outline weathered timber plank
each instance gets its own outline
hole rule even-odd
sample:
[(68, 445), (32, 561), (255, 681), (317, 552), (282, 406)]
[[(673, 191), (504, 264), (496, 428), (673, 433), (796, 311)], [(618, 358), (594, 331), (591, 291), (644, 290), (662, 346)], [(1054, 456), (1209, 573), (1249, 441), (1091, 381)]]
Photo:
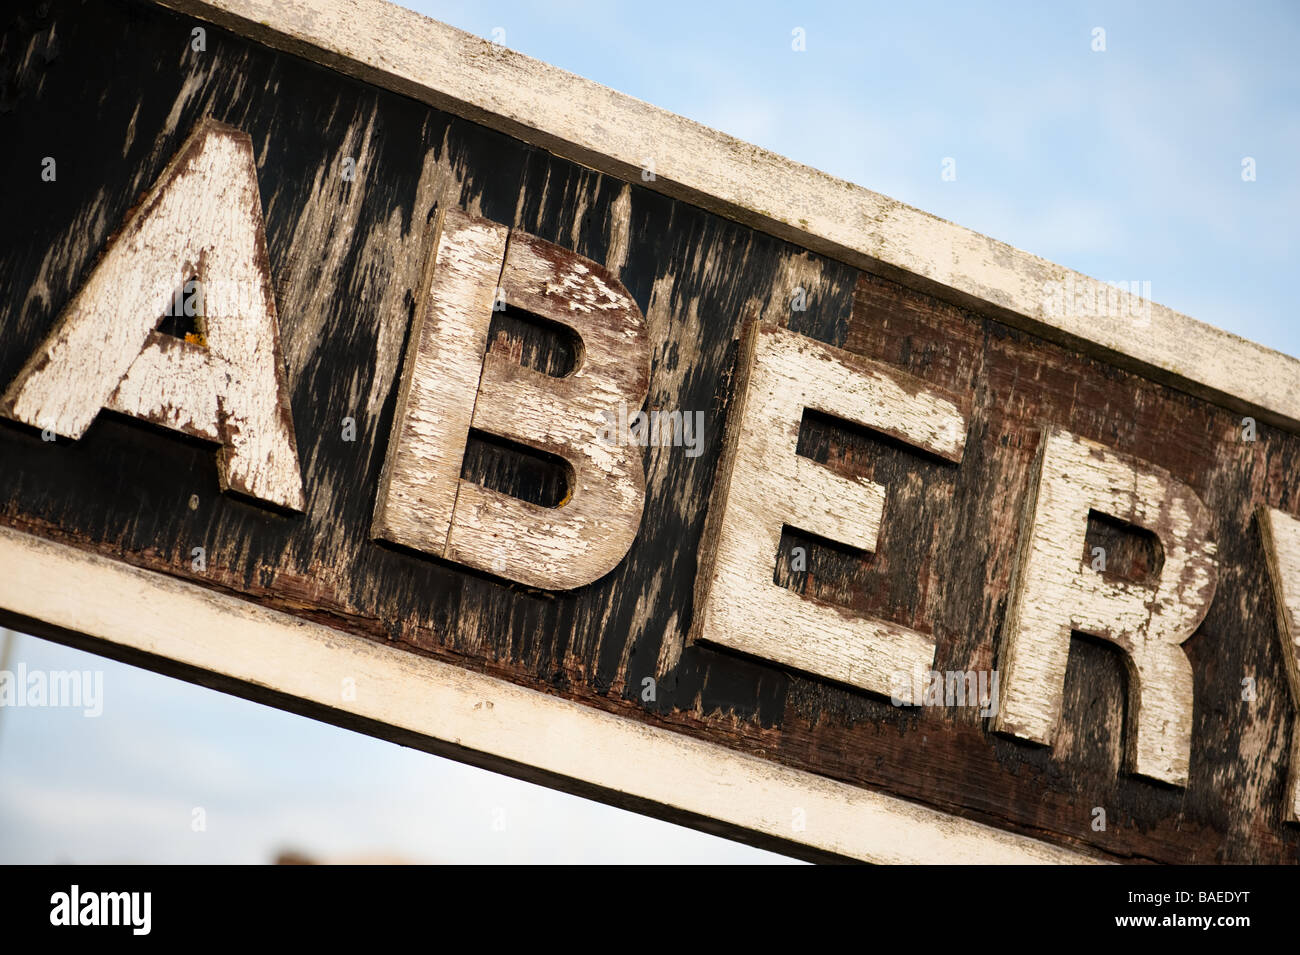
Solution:
[[(1192, 393), (1296, 431), (1300, 429), (1300, 361), (1191, 318), (859, 186), (841, 180), (383, 0), (161, 0), (171, 6), (375, 84), (505, 132), (587, 166), (635, 182), (653, 164), (649, 188), (708, 209), (740, 223), (1132, 369)], [(1097, 309), (1098, 295), (1116, 304)]]
[[(88, 632), (110, 641), (115, 653), (192, 673), (218, 687), (283, 705), (282, 694), (311, 716), (362, 729), (377, 727), (407, 743), (549, 785), (571, 788), (643, 811), (648, 807), (683, 823), (813, 857), (878, 862), (1092, 863), (1095, 858), (810, 774), (426, 658), (405, 653), (202, 588), (0, 527), (0, 560), (11, 562), (20, 572), (0, 578), (0, 606), (36, 613), (42, 628), (59, 628), (71, 635)], [(793, 806), (807, 823), (792, 844), (789, 821)], [(342, 679), (351, 679), (357, 691), (351, 699), (340, 697)], [(189, 621), (186, 629), (174, 626), (178, 616)], [(258, 683), (280, 688), (272, 694)]]
[[(631, 181), (626, 182), (209, 26), (206, 54), (190, 50), (188, 18), (123, 0), (55, 1), (45, 19), (29, 17), (1, 38), (14, 108), (0, 115), (0, 175), (30, 186), (5, 193), (7, 218), (24, 226), (0, 233), (0, 382), (10, 383), (84, 281), (107, 240), (205, 114), (247, 131), (254, 147), (306, 500), (299, 517), (220, 495), (212, 447), (103, 412), (79, 441), (42, 442), (37, 432), (0, 422), (0, 522), (393, 646), (798, 770), (1118, 860), (1296, 862), (1300, 833), (1282, 820), (1294, 716), (1254, 507), (1300, 512), (1300, 440), (1266, 426), (1245, 442), (1237, 413), (761, 233)], [(874, 433), (815, 416), (804, 419), (798, 451), (838, 473), (887, 487), (879, 541), (869, 558), (810, 541), (807, 571), (773, 559), (779, 583), (933, 638), (938, 670), (988, 669), (999, 663), (1017, 531), (1042, 434), (1053, 425), (1164, 469), (1194, 490), (1208, 508), (1221, 569), (1214, 604), (1185, 647), (1195, 679), (1187, 787), (1166, 786), (1122, 773), (1123, 665), (1107, 648), (1076, 636), (1070, 646), (1058, 732), (1050, 750), (993, 734), (975, 708), (897, 708), (887, 699), (684, 640), (694, 615), (693, 584), (709, 496), (720, 459), (739, 331), (752, 318), (783, 326), (970, 399), (967, 439), (960, 466), (916, 454)], [(640, 531), (625, 559), (599, 582), (568, 593), (534, 589), (371, 540), (369, 532), (433, 216), (440, 200), (606, 264), (644, 313), (652, 351), (646, 407), (703, 414), (698, 456), (672, 445), (645, 448), (646, 499)], [(526, 458), (500, 468), (471, 447), (461, 476), (529, 495), (553, 478)], [(505, 323), (490, 348), (559, 368), (565, 351), (543, 332)], [(1146, 541), (1095, 521), (1087, 531), (1137, 577), (1157, 563)], [(41, 156), (59, 157), (58, 182), (36, 187)], [(53, 59), (8, 55), (57, 45)], [(1096, 806), (1107, 808), (1108, 830), (1091, 829)], [(206, 570), (194, 571), (190, 551), (206, 548)], [(1259, 687), (1254, 701), (1242, 700), (1243, 677)], [(114, 83), (129, 86), (131, 98), (107, 95)]]

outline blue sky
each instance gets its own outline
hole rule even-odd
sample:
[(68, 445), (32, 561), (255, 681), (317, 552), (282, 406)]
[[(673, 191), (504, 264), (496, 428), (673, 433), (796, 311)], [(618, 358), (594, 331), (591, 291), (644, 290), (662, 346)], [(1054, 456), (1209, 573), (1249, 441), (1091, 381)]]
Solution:
[[(1155, 301), (1289, 353), (1300, 353), (1288, 293), (1298, 256), (1296, 214), (1300, 199), (1300, 5), (1283, 3), (947, 4), (941, 3), (715, 4), (489, 3), (416, 2), (407, 6), (487, 38), (499, 26), (512, 48), (1103, 280), (1150, 282)], [(1242, 182), (1241, 160), (1256, 159), (1257, 181)], [(940, 180), (943, 158), (956, 159), (957, 180)], [(791, 51), (791, 30), (805, 29), (806, 51)], [(1093, 29), (1105, 29), (1106, 51), (1093, 52)]]
[[(412, 2), (412, 8), (486, 38), (499, 26), (513, 48), (1104, 280), (1149, 282), (1154, 300), (1292, 355), (1300, 353), (1292, 302), (1300, 211), (1300, 7), (1293, 4), (997, 4), (997, 14), (945, 4), (614, 4), (553, 1), (533, 4)], [(65, 710), (0, 709), (0, 862), (265, 861), (282, 847), (330, 857), (383, 852), (423, 861), (782, 861), (780, 857), (369, 739), (22, 636), (9, 663), (49, 669), (100, 668), (105, 672), (105, 714), (96, 720)], [(1255, 159), (1257, 180), (1242, 181), (1242, 158)], [(791, 50), (791, 30), (805, 30), (806, 51)], [(945, 157), (956, 160), (956, 181), (940, 178)], [(205, 809), (207, 830), (193, 831), (193, 809)], [(1105, 52), (1092, 50), (1097, 27), (1105, 30)]]

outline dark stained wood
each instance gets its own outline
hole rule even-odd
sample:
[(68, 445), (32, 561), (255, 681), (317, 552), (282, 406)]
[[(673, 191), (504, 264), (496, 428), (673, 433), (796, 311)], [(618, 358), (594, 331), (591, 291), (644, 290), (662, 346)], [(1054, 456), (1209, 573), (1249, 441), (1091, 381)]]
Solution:
[[(0, 252), (0, 384), (10, 381), (87, 275), (110, 234), (205, 114), (249, 132), (255, 147), (307, 502), (303, 515), (287, 515), (219, 494), (211, 448), (105, 411), (81, 441), (45, 443), (31, 430), (0, 421), (0, 522), (537, 688), (1004, 828), (1129, 861), (1298, 862), (1300, 828), (1281, 821), (1293, 717), (1254, 507), (1300, 511), (1300, 437), (1261, 425), (1256, 442), (1243, 442), (1239, 415), (670, 199), (207, 25), (207, 52), (191, 51), (188, 18), (127, 0), (21, 0), (0, 37), (0, 170), (5, 186)], [(995, 668), (1020, 515), (1042, 428), (1050, 422), (1166, 469), (1196, 490), (1212, 513), (1220, 563), (1218, 591), (1206, 620), (1185, 646), (1196, 676), (1191, 778), (1185, 790), (1123, 775), (1124, 665), (1110, 647), (1076, 636), (1071, 649), (1061, 730), (1053, 751), (990, 733), (974, 708), (912, 708), (715, 649), (681, 646), (690, 625), (697, 550), (719, 454), (738, 330), (757, 316), (895, 367), (971, 400), (966, 454), (958, 466), (813, 415), (804, 420), (801, 454), (889, 487), (879, 547), (869, 556), (787, 535), (782, 547), (808, 546), (807, 572), (772, 557), (778, 583), (934, 635), (939, 671)], [(681, 448), (646, 449), (647, 498), (640, 533), (627, 557), (605, 578), (570, 593), (540, 592), (369, 539), (368, 528), (387, 442), (427, 222), (443, 200), (607, 264), (645, 313), (653, 349), (647, 408), (705, 412), (703, 454), (689, 459)], [(471, 445), (464, 474), (533, 500), (557, 493), (553, 462), (532, 462), (513, 449)], [(495, 325), (491, 347), (553, 372), (570, 359), (551, 331), (508, 316)], [(1088, 545), (1106, 546), (1111, 572), (1137, 580), (1159, 568), (1158, 548), (1130, 529), (1094, 520)], [(57, 157), (58, 181), (39, 181), (42, 157)], [(207, 572), (190, 570), (193, 546), (207, 548)], [(807, 311), (790, 310), (793, 287), (808, 291)], [(1256, 678), (1257, 700), (1241, 700), (1244, 676)], [(1106, 808), (1107, 831), (1091, 830), (1095, 806)], [(344, 156), (358, 160), (354, 182), (340, 175)], [(655, 702), (641, 701), (644, 678), (657, 680)], [(356, 442), (342, 440), (343, 418), (356, 419)]]

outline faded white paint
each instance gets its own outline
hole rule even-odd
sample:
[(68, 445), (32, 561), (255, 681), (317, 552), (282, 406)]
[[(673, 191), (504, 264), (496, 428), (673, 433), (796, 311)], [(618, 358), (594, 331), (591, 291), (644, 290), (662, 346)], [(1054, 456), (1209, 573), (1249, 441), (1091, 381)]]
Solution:
[(450, 559), (536, 587), (564, 590), (586, 585), (612, 570), (627, 553), (639, 529), (646, 491), (641, 447), (607, 440), (608, 416), (622, 404), (639, 409), (646, 397), (651, 351), (642, 314), (619, 280), (601, 265), (535, 237), (512, 231), (500, 281), (508, 304), (571, 328), (580, 338), (576, 368), (563, 378), (554, 378), (491, 352), (484, 357), (473, 427), (563, 458), (570, 467), (568, 497), (556, 508), (542, 507), (469, 482), (460, 482), (447, 552)]
[[(536, 144), (563, 157), (700, 206), (792, 242), (1064, 342), (1192, 393), (1294, 430), (1300, 430), (1300, 361), (1193, 319), (871, 191), (836, 178), (382, 0), (159, 0), (163, 5), (201, 17), (259, 41)], [(647, 159), (654, 160), (655, 178), (645, 181), (640, 172)], [(1095, 308), (1100, 295), (1113, 306)]]
[[(953, 398), (889, 367), (778, 328), (751, 321), (742, 339), (724, 449), (707, 520), (696, 587), (695, 620), (690, 639), (729, 647), (837, 681), (887, 695), (897, 688), (896, 673), (914, 674), (930, 669), (936, 648), (932, 638), (900, 625), (861, 617), (774, 584), (773, 577), (783, 524), (868, 552), (876, 549), (886, 489), (870, 480), (845, 478), (795, 452), (804, 411), (810, 409), (862, 425), (953, 461), (960, 460), (965, 440), (965, 418)], [(906, 680), (906, 696), (918, 680)]]
[[(1281, 646), (1294, 712), (1300, 712), (1300, 520), (1279, 510), (1261, 506), (1256, 513), (1263, 537), (1268, 569), (1273, 588)], [(1300, 823), (1300, 718), (1293, 718), (1292, 739), (1285, 804), (1285, 817), (1289, 822)]]
[[(1002, 692), (994, 729), (1050, 746), (1060, 718), (1071, 631), (1080, 631), (1112, 642), (1124, 652), (1128, 668), (1128, 723), (1126, 758), (1130, 771), (1174, 785), (1187, 785), (1191, 746), (1193, 695), (1192, 667), (1180, 645), (1191, 636), (1209, 608), (1217, 581), (1216, 546), (1209, 538), (1210, 515), (1192, 489), (1163, 470), (1053, 426), (1043, 434), (1038, 470), (1027, 495), (1001, 652)], [(1150, 584), (1110, 579), (1093, 570), (1085, 550), (1089, 510), (1156, 532), (1165, 556), (1159, 579)]]
[[(525, 766), (615, 797), (632, 795), (663, 807), (843, 856), (879, 863), (1089, 863), (1095, 857), (823, 777), (368, 640), (191, 584), (0, 526), (0, 608), (244, 683), (259, 686), (447, 745), (490, 755), (505, 765)], [(345, 676), (354, 680), (354, 698), (344, 698), (339, 689)], [(794, 809), (803, 809), (803, 829), (792, 827)]]
[(510, 230), (506, 227), (455, 209), (440, 209), (434, 228), (438, 232), (420, 286), (394, 417), (394, 434), (390, 439), (374, 515), (371, 535), (441, 557), (445, 554), (483, 362), (495, 295)]
[[(222, 488), (294, 510), (303, 510), (304, 497), (280, 346), (276, 308), (268, 269), (261, 206), (252, 146), (247, 133), (206, 119), (197, 126), (141, 204), (132, 213), (45, 340), (0, 399), (0, 415), (70, 438), (80, 438), (103, 407), (221, 444), (217, 470)], [(174, 295), (194, 275), (202, 287), (202, 341), (185, 341), (155, 332)]]
[[(618, 279), (603, 266), (547, 242), (456, 210), (445, 212), (432, 273), (427, 276), (397, 404), (398, 437), (391, 445), (375, 513), (374, 535), (532, 586), (561, 590), (582, 586), (608, 573), (626, 554), (638, 532), (646, 484), (639, 446), (605, 441), (609, 413), (623, 405), (638, 408), (645, 400), (650, 354), (644, 318)], [(459, 479), (470, 427), (561, 457), (570, 467), (568, 495), (557, 508), (544, 507)], [(572, 329), (581, 341), (576, 369), (557, 379), (485, 350), (498, 280), (509, 304)]]

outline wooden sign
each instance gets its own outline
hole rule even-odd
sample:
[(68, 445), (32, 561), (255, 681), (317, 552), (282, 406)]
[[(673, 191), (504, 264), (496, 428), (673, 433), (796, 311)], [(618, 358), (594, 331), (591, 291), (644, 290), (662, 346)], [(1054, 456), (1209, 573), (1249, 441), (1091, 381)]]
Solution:
[(6, 35), (5, 212), (0, 248), (0, 619), (11, 626), (385, 738), (805, 857), (882, 861), (1295, 862), (1300, 855), (1300, 363), (1089, 279), (382, 2), (322, 0), (309, 8), (264, 0), (20, 2), (24, 12)]

